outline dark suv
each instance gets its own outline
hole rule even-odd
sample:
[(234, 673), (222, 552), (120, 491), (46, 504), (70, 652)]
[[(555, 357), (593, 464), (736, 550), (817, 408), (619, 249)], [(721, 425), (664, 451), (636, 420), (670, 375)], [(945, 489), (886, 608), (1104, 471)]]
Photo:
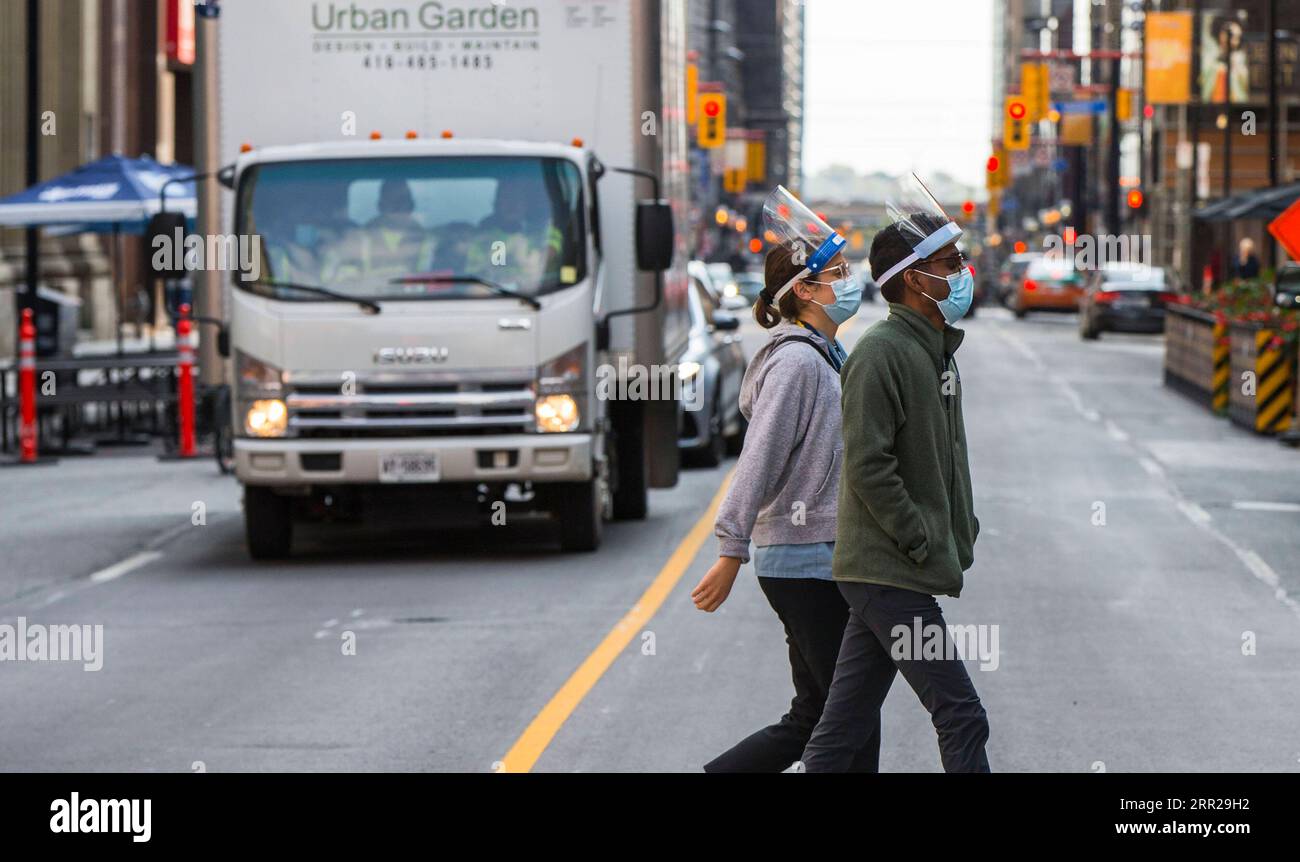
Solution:
[(1280, 308), (1300, 308), (1300, 263), (1288, 262), (1278, 269), (1274, 283), (1274, 301)]

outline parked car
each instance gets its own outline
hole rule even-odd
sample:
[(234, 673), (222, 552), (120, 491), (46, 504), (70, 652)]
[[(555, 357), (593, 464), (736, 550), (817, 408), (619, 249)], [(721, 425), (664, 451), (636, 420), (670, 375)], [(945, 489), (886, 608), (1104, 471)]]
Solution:
[(745, 271), (734, 274), (741, 295), (752, 305), (757, 299), (759, 294), (764, 286), (764, 278), (762, 273), (757, 272)]
[(864, 259), (852, 267), (853, 277), (860, 281), (863, 291), (862, 297), (863, 301), (874, 302), (879, 294), (879, 288), (874, 279), (867, 259)]
[(1023, 280), (1025, 271), (1032, 261), (1042, 258), (1042, 253), (1022, 253), (1011, 255), (1002, 265), (999, 269), (998, 274), (996, 296), (997, 301), (1006, 307), (1011, 308), (1013, 296)]
[(1288, 262), (1277, 270), (1274, 283), (1274, 300), (1277, 305), (1284, 308), (1295, 308), (1300, 307), (1300, 263)]
[[(696, 260), (688, 262), (688, 275), (699, 280), (718, 306), (732, 310), (738, 310), (744, 307), (744, 300), (739, 296), (739, 292), (728, 264), (716, 264)], [(725, 267), (725, 271), (716, 267)], [(729, 287), (731, 292), (728, 296)]]
[(1018, 286), (1014, 286), (1010, 306), (1016, 318), (1023, 318), (1030, 310), (1062, 311), (1071, 312), (1077, 311), (1083, 291), (1082, 279), (1072, 260), (1040, 257), (1029, 262)]
[(1104, 331), (1156, 333), (1164, 330), (1166, 305), (1178, 302), (1178, 293), (1171, 275), (1164, 268), (1132, 263), (1114, 263), (1090, 274), (1086, 289), (1079, 302), (1081, 339), (1095, 339)]
[(739, 409), (739, 397), (746, 361), (738, 330), (740, 322), (738, 317), (723, 308), (703, 281), (692, 274), (688, 296), (691, 321), (689, 346), (678, 368), (683, 388), (682, 399), (688, 409), (683, 410), (678, 444), (687, 458), (703, 466), (717, 466), (728, 453), (739, 453), (747, 424)]

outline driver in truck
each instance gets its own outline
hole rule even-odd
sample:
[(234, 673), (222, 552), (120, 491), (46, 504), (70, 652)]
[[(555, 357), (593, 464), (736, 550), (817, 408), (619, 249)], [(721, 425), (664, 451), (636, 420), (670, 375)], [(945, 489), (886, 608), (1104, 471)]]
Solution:
[(380, 186), (377, 216), (361, 228), (349, 232), (324, 268), (327, 283), (336, 283), (359, 280), (376, 288), (389, 280), (431, 270), (436, 244), (434, 239), (413, 214), (414, 200), (406, 180), (385, 179)]
[(532, 177), (517, 173), (508, 173), (499, 178), (494, 197), (493, 212), (478, 224), (477, 240), (471, 244), (468, 253), (468, 261), (473, 271), (480, 274), (501, 273), (493, 278), (504, 281), (517, 280), (527, 283), (537, 283), (545, 273), (552, 271), (563, 252), (563, 234), (553, 221), (540, 177)]

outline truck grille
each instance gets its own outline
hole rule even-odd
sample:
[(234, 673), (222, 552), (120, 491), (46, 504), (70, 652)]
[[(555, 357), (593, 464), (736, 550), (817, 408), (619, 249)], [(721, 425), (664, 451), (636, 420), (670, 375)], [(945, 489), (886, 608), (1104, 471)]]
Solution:
[(332, 438), (473, 435), (526, 432), (533, 430), (535, 398), (532, 379), (456, 381), (415, 381), (387, 378), (356, 380), (346, 395), (340, 382), (290, 381), (286, 400), (290, 426), (300, 438)]

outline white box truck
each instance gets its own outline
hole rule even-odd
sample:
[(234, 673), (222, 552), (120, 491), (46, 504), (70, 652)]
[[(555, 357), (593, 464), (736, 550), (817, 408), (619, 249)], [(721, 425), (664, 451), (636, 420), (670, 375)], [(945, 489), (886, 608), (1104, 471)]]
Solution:
[(595, 549), (604, 519), (645, 517), (647, 488), (676, 484), (679, 405), (671, 370), (688, 340), (686, 247), (671, 225), (686, 223), (687, 161), (684, 120), (685, 2), (556, 0), (226, 0), (219, 21), (219, 115), (222, 162), (235, 164), (224, 212), (236, 238), (260, 243), (258, 272), (235, 272), (228, 282), (226, 351), (233, 409), (235, 473), (243, 488), (247, 543), (254, 559), (288, 556), (296, 519), (404, 516), (429, 525), (500, 518), (519, 509), (554, 516), (563, 549)]

